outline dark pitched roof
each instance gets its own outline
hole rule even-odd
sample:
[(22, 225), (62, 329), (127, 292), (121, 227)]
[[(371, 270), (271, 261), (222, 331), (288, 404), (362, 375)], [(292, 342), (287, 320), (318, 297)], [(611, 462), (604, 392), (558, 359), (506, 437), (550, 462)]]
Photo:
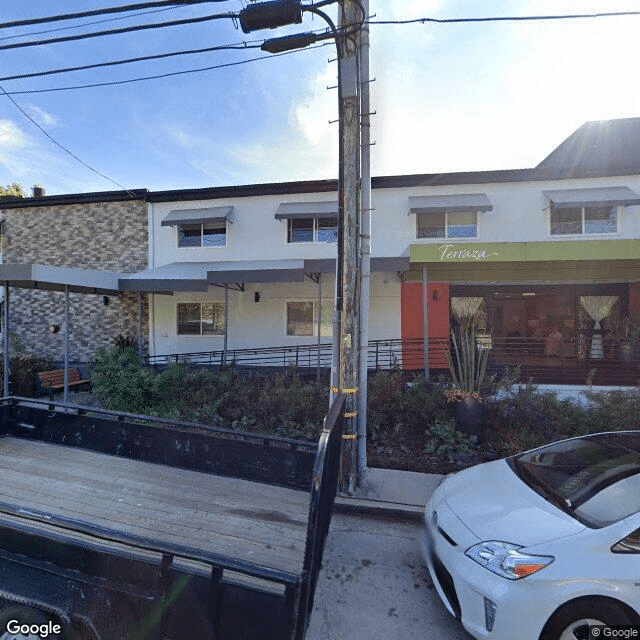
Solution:
[(577, 171), (596, 170), (606, 175), (621, 173), (640, 172), (640, 117), (588, 122), (582, 125), (543, 160), (537, 167), (546, 169), (561, 168), (567, 169), (572, 168)]

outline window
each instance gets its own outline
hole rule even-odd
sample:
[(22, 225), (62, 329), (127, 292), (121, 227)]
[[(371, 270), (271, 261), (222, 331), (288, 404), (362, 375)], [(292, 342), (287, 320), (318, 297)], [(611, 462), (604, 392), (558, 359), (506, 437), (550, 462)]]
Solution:
[(178, 247), (217, 247), (226, 245), (226, 222), (216, 222), (212, 223), (201, 223), (178, 225)]
[(224, 313), (224, 303), (197, 303), (177, 303), (177, 331), (178, 335), (224, 335), (225, 322)]
[(288, 229), (287, 242), (292, 243), (305, 242), (326, 243), (337, 242), (337, 217), (329, 217), (323, 218), (319, 217), (317, 218), (293, 218), (288, 220)]
[(588, 206), (584, 207), (577, 207), (557, 209), (551, 208), (550, 215), (550, 235), (577, 235), (600, 234), (611, 234), (617, 232), (617, 217), (618, 207), (604, 206)]
[[(286, 332), (287, 336), (317, 336), (318, 331), (317, 316), (317, 301), (303, 301), (287, 302), (287, 317), (286, 321), (287, 325)], [(320, 335), (327, 337), (332, 335), (332, 321), (333, 307), (331, 303), (322, 304)]]
[(477, 237), (477, 212), (440, 212), (417, 214), (417, 238), (452, 238)]

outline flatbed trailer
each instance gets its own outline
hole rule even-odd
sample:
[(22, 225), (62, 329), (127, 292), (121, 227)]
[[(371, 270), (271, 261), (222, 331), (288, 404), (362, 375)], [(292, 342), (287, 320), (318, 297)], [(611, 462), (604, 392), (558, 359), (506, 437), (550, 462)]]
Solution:
[(10, 631), (29, 624), (36, 637), (103, 640), (303, 640), (307, 628), (336, 492), (343, 427), (343, 398), (338, 398), (328, 413), (318, 444), (204, 426), (21, 398), (5, 398), (0, 401), (0, 638), (25, 638)]

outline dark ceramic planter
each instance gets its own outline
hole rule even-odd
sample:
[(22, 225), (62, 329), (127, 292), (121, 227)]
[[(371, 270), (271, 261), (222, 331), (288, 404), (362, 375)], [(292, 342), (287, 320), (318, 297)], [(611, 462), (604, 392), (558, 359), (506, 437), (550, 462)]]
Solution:
[(462, 400), (453, 404), (452, 409), (453, 416), (461, 431), (468, 435), (477, 437), (478, 443), (484, 439), (485, 413), (485, 409), (483, 403), (471, 397), (467, 397)]

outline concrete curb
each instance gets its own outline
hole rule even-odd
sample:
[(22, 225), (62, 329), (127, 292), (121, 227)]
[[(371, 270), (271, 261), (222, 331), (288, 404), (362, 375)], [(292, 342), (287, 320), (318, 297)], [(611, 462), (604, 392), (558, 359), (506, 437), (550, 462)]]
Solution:
[(378, 517), (385, 517), (422, 522), (424, 515), (424, 507), (417, 505), (413, 505), (373, 500), (354, 498), (343, 496), (337, 496), (334, 505), (334, 511), (342, 513), (356, 513)]

